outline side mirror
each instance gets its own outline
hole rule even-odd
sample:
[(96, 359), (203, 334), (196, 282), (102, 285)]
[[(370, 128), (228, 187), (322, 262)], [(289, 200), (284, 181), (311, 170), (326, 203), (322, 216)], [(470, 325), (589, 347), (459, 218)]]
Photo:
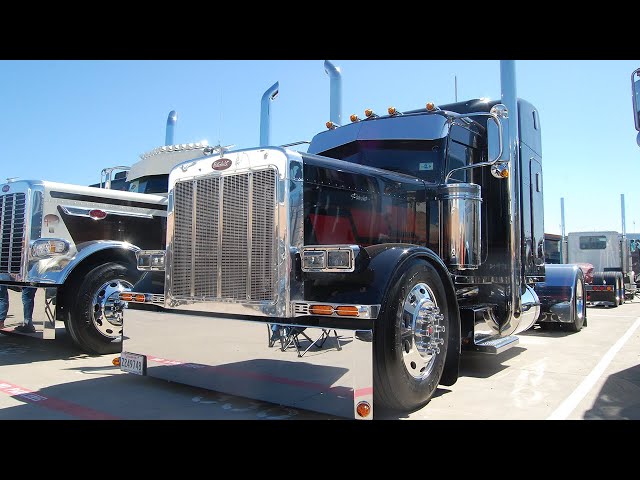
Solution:
[(633, 72), (631, 77), (632, 83), (632, 96), (634, 116), (635, 126), (636, 130), (640, 131), (640, 69), (638, 69)]

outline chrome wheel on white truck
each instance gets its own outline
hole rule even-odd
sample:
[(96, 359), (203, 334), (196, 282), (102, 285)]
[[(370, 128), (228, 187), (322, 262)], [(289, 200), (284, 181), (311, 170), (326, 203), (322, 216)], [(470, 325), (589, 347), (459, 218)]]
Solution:
[(91, 270), (75, 284), (72, 290), (74, 296), (70, 302), (70, 313), (66, 320), (66, 326), (74, 341), (85, 351), (98, 354), (115, 353), (121, 351), (123, 318), (122, 313), (123, 304), (118, 297), (119, 293), (132, 287), (139, 275), (137, 271), (132, 271), (131, 268), (121, 263), (110, 262), (96, 267)]

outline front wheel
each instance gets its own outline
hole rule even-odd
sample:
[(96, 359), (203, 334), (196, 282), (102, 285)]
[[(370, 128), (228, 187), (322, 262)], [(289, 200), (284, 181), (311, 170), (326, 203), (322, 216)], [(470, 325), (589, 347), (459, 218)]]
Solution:
[(83, 278), (80, 284), (71, 289), (77, 295), (71, 306), (66, 326), (75, 343), (85, 352), (99, 354), (117, 353), (121, 351), (122, 344), (123, 304), (119, 299), (119, 293), (127, 289), (131, 289), (138, 277), (138, 272), (131, 269), (120, 263), (112, 262), (95, 267)]
[(419, 260), (409, 267), (393, 285), (389, 292), (375, 327), (377, 332), (374, 338), (374, 397), (376, 401), (391, 409), (405, 411), (414, 410), (428, 403), (439, 384), (443, 372), (447, 350), (449, 330), (449, 315), (445, 291), (438, 273), (431, 264), (423, 260)]

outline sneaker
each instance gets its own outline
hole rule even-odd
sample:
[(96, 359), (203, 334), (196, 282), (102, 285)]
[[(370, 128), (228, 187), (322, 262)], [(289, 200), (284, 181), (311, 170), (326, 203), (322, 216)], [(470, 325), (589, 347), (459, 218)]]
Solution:
[(36, 330), (32, 324), (27, 324), (29, 325), (20, 325), (14, 328), (14, 331), (22, 333), (35, 333)]

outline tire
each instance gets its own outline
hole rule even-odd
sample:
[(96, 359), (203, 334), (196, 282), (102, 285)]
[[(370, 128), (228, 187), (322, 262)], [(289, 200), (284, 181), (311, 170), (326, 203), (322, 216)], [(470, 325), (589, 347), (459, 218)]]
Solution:
[(624, 278), (621, 272), (617, 274), (619, 285), (619, 304), (622, 305), (625, 303), (625, 297), (624, 290), (625, 292), (624, 283)]
[(620, 305), (619, 294), (619, 283), (618, 272), (603, 272), (603, 278), (605, 285), (614, 285), (614, 290), (612, 296), (611, 302), (612, 304), (612, 308), (616, 308)]
[[(393, 410), (410, 411), (422, 407), (428, 403), (436, 389), (442, 376), (446, 357), (449, 331), (449, 317), (447, 299), (443, 285), (435, 268), (425, 260), (417, 260), (403, 272), (398, 280), (391, 282), (392, 286), (385, 299), (380, 315), (376, 321), (374, 340), (374, 401)], [(415, 336), (422, 331), (423, 337)]]
[(573, 297), (571, 301), (571, 322), (566, 324), (565, 323), (567, 329), (572, 332), (578, 332), (586, 325), (587, 321), (586, 294), (583, 274), (579, 274), (576, 279), (576, 284), (575, 282)]
[(96, 267), (91, 270), (77, 283), (73, 285), (71, 291), (76, 292), (69, 309), (66, 326), (72, 339), (82, 351), (87, 353), (100, 354), (119, 353), (122, 347), (122, 303), (113, 297), (125, 289), (130, 289), (139, 277), (139, 272), (120, 263), (111, 262)]

